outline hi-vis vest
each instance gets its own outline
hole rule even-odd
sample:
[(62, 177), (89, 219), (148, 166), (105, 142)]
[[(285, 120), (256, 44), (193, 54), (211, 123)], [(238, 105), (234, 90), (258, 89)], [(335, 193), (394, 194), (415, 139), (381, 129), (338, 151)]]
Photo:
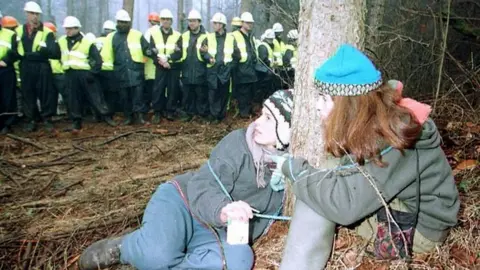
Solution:
[[(260, 46), (265, 46), (267, 49), (268, 55), (268, 59), (270, 63), (268, 67), (272, 67), (274, 64), (273, 59), (274, 61), (273, 52), (273, 51), (271, 47), (268, 43), (264, 42), (260, 42), (262, 43), (259, 43), (257, 47), (257, 51)], [(264, 64), (266, 64), (265, 62)]]
[(78, 42), (76, 42), (70, 51), (68, 48), (67, 40), (66, 36), (62, 36), (58, 42), (60, 47), (61, 53), (61, 59), (64, 71), (71, 69), (76, 70), (90, 70), (91, 68), (88, 57), (90, 48), (93, 44), (92, 42), (87, 40), (88, 39), (83, 38)]
[(298, 60), (297, 55), (297, 48), (296, 48), (292, 45), (291, 44), (287, 44), (285, 47), (285, 51), (290, 50), (293, 52), (293, 56), (290, 60), (290, 65), (291, 63), (292, 68), (296, 68), (297, 60)]
[[(234, 39), (232, 35), (233, 34), (227, 33), (225, 39), (224, 47), (223, 49), (224, 57), (223, 62), (226, 64), (232, 62), (232, 56), (234, 49)], [(214, 59), (217, 53), (217, 46), (216, 33), (209, 33), (208, 35), (207, 33), (208, 48), (208, 52)], [(213, 65), (209, 63), (207, 65), (208, 69), (209, 68), (213, 67)]]
[[(155, 78), (155, 73), (156, 71), (154, 63), (152, 59), (151, 58), (147, 58), (144, 67), (144, 74), (145, 80), (154, 80)], [(150, 43), (150, 40), (151, 32), (154, 26), (150, 27), (152, 28), (147, 29), (147, 30), (144, 35), (146, 41)]]
[[(163, 38), (163, 34), (159, 26), (155, 26), (151, 28), (150, 29), (150, 33), (155, 43), (156, 48), (158, 51), (157, 57), (164, 57), (169, 59), (168, 61), (169, 63), (173, 63), (173, 61), (169, 58), (171, 57), (169, 56), (175, 52), (176, 44), (182, 35), (178, 32), (172, 29), (172, 34), (167, 37), (166, 43)], [(181, 59), (177, 61), (175, 62), (180, 62), (183, 60)]]
[[(33, 43), (32, 48), (32, 52), (36, 52), (40, 49), (40, 45), (41, 45), (46, 48), (46, 42), (48, 34), (52, 32), (49, 28), (45, 27), (43, 27), (42, 31), (38, 30), (36, 33)], [(24, 25), (21, 25), (16, 28), (17, 38), (18, 45), (17, 48), (18, 53), (23, 57), (25, 53), (23, 44), (22, 40), (23, 32)]]
[[(131, 29), (128, 34), (127, 39), (128, 46), (132, 60), (137, 63), (144, 63), (144, 57), (141, 45), (141, 41), (143, 34), (137, 30)], [(113, 70), (114, 59), (113, 44), (113, 38), (116, 32), (111, 32), (113, 33), (108, 34), (105, 41), (104, 45), (101, 51), (101, 56), (103, 60), (102, 69), (105, 70)]]
[(62, 64), (60, 60), (56, 59), (49, 59), (50, 64), (52, 71), (53, 74), (63, 74), (64, 72)]
[[(182, 60), (180, 61), (184, 61), (187, 57), (188, 52), (187, 50), (189, 45), (190, 37), (190, 31), (186, 31), (186, 32), (182, 34), (182, 43), (183, 51)], [(207, 36), (207, 34), (201, 34), (197, 39), (196, 44), (196, 48), (197, 56), (198, 60), (202, 62), (204, 61), (201, 55), (200, 49), (202, 45), (202, 43), (205, 39)]]
[(7, 55), (8, 51), (10, 51), (12, 48), (12, 38), (15, 33), (15, 32), (8, 29), (3, 28), (1, 29), (0, 30), (0, 59), (1, 59)]
[(95, 44), (99, 52), (100, 51), (101, 51), (103, 47), (106, 40), (106, 37), (99, 37), (96, 39), (96, 43)]
[(238, 30), (231, 33), (233, 36), (237, 44), (237, 46), (240, 52), (241, 57), (239, 62), (241, 63), (245, 63), (246, 62), (248, 58), (248, 54), (246, 46), (246, 41), (243, 35), (240, 31), (241, 30)]
[(277, 66), (283, 66), (283, 56), (285, 52), (285, 43), (282, 41), (279, 42), (276, 38), (273, 41), (274, 46), (273, 50), (274, 58), (275, 56), (275, 61)]

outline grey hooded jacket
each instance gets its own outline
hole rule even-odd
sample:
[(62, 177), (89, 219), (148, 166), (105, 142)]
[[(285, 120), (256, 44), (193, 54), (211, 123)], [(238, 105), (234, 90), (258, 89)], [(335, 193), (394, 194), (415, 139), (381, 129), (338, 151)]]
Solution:
[[(376, 192), (364, 175), (354, 165), (347, 169), (327, 170), (318, 170), (310, 166), (305, 159), (288, 159), (282, 166), (283, 173), (291, 178), (297, 179), (294, 185), (294, 194), (317, 213), (338, 224), (345, 225), (351, 225), (377, 212), (383, 206)], [(417, 228), (420, 233), (430, 240), (440, 242), (445, 240), (448, 230), (457, 223), (457, 216), (460, 206), (459, 195), (453, 178), (451, 169), (443, 151), (440, 146), (441, 138), (433, 121), (429, 119), (424, 123), (421, 135), (415, 146), (418, 151), (421, 195), (420, 209)], [(371, 163), (367, 163), (361, 168), (373, 177), (378, 188), (388, 203), (396, 198), (404, 203), (411, 212), (415, 212), (417, 191), (416, 184), (417, 172), (416, 168), (417, 156), (415, 148), (405, 150), (403, 156), (400, 151), (393, 149), (382, 156), (382, 160), (389, 165), (383, 168)]]

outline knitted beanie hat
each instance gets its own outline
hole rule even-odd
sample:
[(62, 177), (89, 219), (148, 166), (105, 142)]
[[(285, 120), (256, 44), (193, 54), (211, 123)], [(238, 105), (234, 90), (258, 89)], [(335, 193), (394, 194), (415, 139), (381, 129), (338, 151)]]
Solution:
[(291, 128), (291, 116), (293, 108), (293, 93), (291, 89), (287, 90), (279, 90), (273, 93), (269, 98), (265, 100), (263, 105), (268, 109), (275, 119), (276, 123), (276, 131), (277, 141), (276, 148), (280, 150), (284, 150), (288, 147), (290, 142)]
[(328, 59), (323, 65), (316, 69), (314, 81), (317, 89), (323, 94), (334, 96), (353, 96), (362, 95), (376, 89), (382, 85), (382, 79), (381, 72), (376, 69), (374, 65), (366, 55), (351, 45), (345, 44), (339, 47), (335, 54)]

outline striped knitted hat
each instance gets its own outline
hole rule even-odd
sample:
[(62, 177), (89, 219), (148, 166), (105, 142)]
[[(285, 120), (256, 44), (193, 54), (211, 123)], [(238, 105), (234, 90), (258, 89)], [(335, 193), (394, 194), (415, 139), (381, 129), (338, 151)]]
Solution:
[(334, 96), (354, 96), (363, 95), (371, 91), (376, 89), (382, 85), (382, 79), (381, 72), (377, 70), (369, 58), (356, 48), (347, 44), (340, 46), (334, 55), (330, 57), (327, 61), (316, 70), (314, 79), (316, 88), (323, 94)]
[(291, 127), (291, 116), (293, 108), (293, 94), (291, 89), (287, 90), (279, 90), (273, 93), (269, 98), (265, 100), (263, 105), (268, 109), (275, 119), (276, 123), (276, 127), (277, 143), (276, 148), (280, 150), (284, 150), (288, 147), (290, 143)]

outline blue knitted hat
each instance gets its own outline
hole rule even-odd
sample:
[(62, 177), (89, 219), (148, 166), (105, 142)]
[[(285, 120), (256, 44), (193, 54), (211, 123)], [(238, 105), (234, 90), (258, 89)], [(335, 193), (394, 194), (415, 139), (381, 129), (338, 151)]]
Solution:
[(315, 76), (315, 84), (317, 89), (323, 94), (334, 96), (353, 96), (362, 95), (376, 89), (382, 85), (382, 81), (381, 72), (377, 70), (368, 57), (351, 45), (345, 44), (339, 47), (335, 54), (328, 59), (325, 63), (316, 69)]

